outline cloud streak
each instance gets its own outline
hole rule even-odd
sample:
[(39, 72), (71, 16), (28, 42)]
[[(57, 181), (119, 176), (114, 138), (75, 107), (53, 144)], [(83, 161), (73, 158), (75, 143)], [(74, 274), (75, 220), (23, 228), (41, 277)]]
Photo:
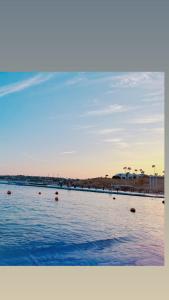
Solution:
[(164, 121), (164, 116), (161, 114), (157, 115), (144, 116), (146, 117), (131, 120), (129, 123), (134, 124), (141, 124), (139, 125), (146, 124), (152, 124), (159, 123)]
[(142, 102), (153, 103), (160, 103), (161, 105), (161, 102), (164, 102), (164, 90), (160, 90), (162, 89), (158, 90), (154, 92), (146, 94), (144, 98), (143, 97)]
[(95, 131), (96, 134), (103, 135), (107, 135), (112, 133), (116, 133), (120, 132), (124, 130), (123, 128), (104, 128), (106, 129), (101, 129), (97, 131)]
[(66, 151), (59, 153), (62, 155), (70, 155), (78, 153), (74, 150), (70, 151)]
[(108, 139), (104, 139), (103, 142), (105, 143), (109, 143), (113, 145), (113, 147), (122, 148), (122, 149), (124, 148), (128, 148), (129, 146), (130, 145), (126, 142), (122, 140), (124, 139), (118, 138), (110, 138)]
[(117, 138), (111, 138), (107, 139), (104, 139), (104, 142), (109, 143), (118, 143), (122, 141), (121, 139)]
[(101, 116), (110, 115), (114, 113), (118, 113), (128, 111), (128, 108), (123, 106), (124, 105), (115, 104), (111, 104), (113, 105), (110, 105), (101, 109), (93, 110), (89, 111), (84, 115), (93, 116)]
[(111, 88), (132, 88), (139, 87), (149, 89), (153, 88), (157, 89), (163, 87), (164, 87), (164, 73), (162, 72), (127, 72), (125, 73), (119, 73), (113, 74), (111, 73), (107, 75), (105, 75), (101, 77), (99, 76), (91, 77), (84, 73), (80, 73), (73, 78), (65, 82), (65, 85), (69, 86), (74, 85), (83, 85), (85, 86), (101, 84), (108, 84), (108, 85), (110, 89), (105, 93), (108, 94), (114, 92)]
[(55, 73), (41, 73), (25, 80), (19, 81), (15, 83), (9, 85), (3, 86), (0, 87), (0, 97), (3, 97), (7, 95), (19, 92), (29, 88), (33, 86), (35, 86), (45, 82), (49, 80), (53, 77), (54, 77)]
[(163, 85), (164, 83), (164, 73), (158, 72), (134, 72), (136, 73), (131, 72), (129, 73), (118, 76), (115, 76), (113, 80), (112, 87), (120, 87), (125, 88), (138, 87), (142, 87), (150, 89), (150, 88), (155, 87), (157, 88), (158, 87)]

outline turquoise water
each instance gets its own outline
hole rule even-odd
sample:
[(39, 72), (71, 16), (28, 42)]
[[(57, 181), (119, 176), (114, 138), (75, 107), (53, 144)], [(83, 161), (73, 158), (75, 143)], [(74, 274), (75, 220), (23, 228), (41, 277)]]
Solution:
[[(78, 266), (85, 265), (89, 266), (132, 265), (164, 265), (164, 206), (161, 199), (148, 198), (131, 196), (117, 195), (114, 201), (112, 195), (86, 192), (59, 190), (59, 201), (55, 202), (55, 190), (46, 188), (0, 185), (0, 265), (3, 266), (71, 266)], [(136, 208), (136, 214), (130, 212), (131, 206)], [(7, 195), (6, 190), (11, 190), (13, 195)], [(41, 196), (37, 193), (41, 191)]]

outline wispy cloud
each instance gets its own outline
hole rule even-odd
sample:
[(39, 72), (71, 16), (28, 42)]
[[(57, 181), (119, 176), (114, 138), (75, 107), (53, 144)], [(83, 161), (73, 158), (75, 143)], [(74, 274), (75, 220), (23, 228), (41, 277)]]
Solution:
[(91, 110), (85, 113), (85, 115), (92, 116), (100, 116), (109, 115), (114, 113), (118, 113), (128, 111), (128, 108), (122, 105), (116, 104), (111, 104), (113, 105), (109, 105), (100, 109), (95, 110)]
[[(118, 90), (125, 89), (131, 90), (132, 89), (137, 89), (139, 88), (144, 89), (145, 93), (147, 91), (153, 92), (151, 93), (156, 93), (156, 97), (158, 93), (164, 93), (164, 73), (162, 72), (128, 72), (126, 73), (118, 74), (118, 73), (112, 77), (107, 81), (108, 83), (108, 89), (106, 93), (107, 94), (111, 94)], [(147, 99), (150, 99), (151, 95), (150, 97)]]
[(112, 133), (116, 133), (120, 132), (124, 130), (123, 128), (107, 128), (103, 129), (100, 129), (100, 130), (93, 132), (100, 135), (107, 135)]
[(113, 133), (115, 134), (119, 134), (117, 133), (124, 131), (124, 128), (103, 128), (101, 129), (97, 128), (97, 129), (90, 127), (92, 128), (88, 128), (87, 130), (87, 134), (88, 133), (96, 135), (106, 136)]
[(129, 144), (122, 139), (120, 138), (111, 138), (107, 139), (104, 139), (103, 142), (105, 143), (109, 143), (113, 145), (113, 147), (122, 148), (128, 148)]
[(80, 72), (73, 78), (66, 81), (65, 80), (65, 85), (68, 86), (77, 85), (75, 86), (82, 85), (87, 86), (94, 85), (111, 82), (113, 78), (113, 76), (111, 75), (102, 76), (98, 76), (98, 73), (96, 76), (92, 76), (92, 77), (84, 72)]
[(76, 130), (88, 130), (98, 127), (95, 125), (78, 125), (72, 129)]
[(121, 139), (117, 138), (110, 138), (108, 139), (104, 139), (104, 142), (108, 143), (106, 142), (111, 143), (117, 143), (123, 141)]
[(154, 88), (157, 90), (160, 86), (160, 88), (164, 86), (164, 73), (162, 72), (127, 72), (125, 73), (107, 73), (106, 75), (102, 76), (88, 76), (84, 73), (79, 73), (73, 78), (65, 82), (65, 85), (84, 85), (86, 86), (91, 85), (104, 84), (108, 84), (109, 89), (106, 93), (106, 94), (110, 94), (114, 92), (112, 88), (127, 88), (142, 87), (148, 89)]
[(30, 78), (14, 83), (9, 85), (3, 86), (0, 87), (0, 97), (6, 96), (6, 95), (22, 91), (31, 87), (34, 86), (38, 85), (45, 82), (49, 80), (53, 77), (54, 77), (55, 73), (40, 73)]
[(164, 138), (164, 134), (165, 130), (164, 126), (162, 127), (152, 127), (147, 129), (146, 127), (144, 128), (143, 129), (141, 125), (141, 128), (138, 129), (138, 133), (137, 136), (141, 135), (139, 134), (144, 134), (144, 136), (149, 136), (149, 137), (154, 139), (156, 136), (156, 140), (160, 141), (159, 140), (159, 138)]
[(164, 121), (164, 116), (161, 114), (157, 115), (146, 116), (142, 118), (133, 119), (129, 121), (129, 123), (134, 124), (150, 124), (159, 123)]
[(66, 151), (59, 153), (62, 155), (69, 155), (76, 154), (78, 152), (74, 150), (71, 151)]
[(160, 89), (162, 90), (158, 90), (151, 93), (146, 94), (145, 96), (142, 100), (142, 102), (153, 103), (160, 103), (164, 101), (164, 90)]
[(157, 88), (160, 84), (160, 86), (164, 84), (164, 73), (160, 72), (129, 72), (129, 73), (117, 76), (115, 76), (112, 83), (112, 87), (120, 87), (124, 88), (137, 87), (143, 87), (150, 88), (154, 87)]
[(70, 84), (70, 86), (75, 85), (83, 81), (85, 79), (82, 77), (75, 77), (75, 78), (68, 80), (67, 80), (65, 84), (69, 86)]

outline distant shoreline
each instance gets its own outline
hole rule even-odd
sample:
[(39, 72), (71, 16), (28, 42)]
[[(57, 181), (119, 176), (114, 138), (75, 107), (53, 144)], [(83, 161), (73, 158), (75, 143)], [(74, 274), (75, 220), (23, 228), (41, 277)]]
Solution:
[(119, 191), (104, 189), (105, 190), (100, 189), (92, 188), (69, 187), (63, 186), (62, 187), (57, 185), (37, 184), (33, 184), (19, 183), (2, 182), (1, 180), (0, 184), (12, 185), (21, 186), (39, 187), (48, 188), (61, 189), (65, 190), (91, 192), (99, 193), (103, 193), (113, 195), (120, 195), (137, 196), (141, 197), (158, 198), (164, 198), (164, 195), (152, 194), (143, 193), (133, 192), (129, 192)]

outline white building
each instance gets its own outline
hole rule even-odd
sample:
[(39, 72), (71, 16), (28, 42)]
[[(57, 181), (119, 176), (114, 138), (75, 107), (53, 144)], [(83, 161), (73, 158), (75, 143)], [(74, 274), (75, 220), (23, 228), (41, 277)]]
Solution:
[(129, 173), (117, 173), (119, 174), (115, 174), (112, 178), (127, 179), (135, 179), (135, 178), (143, 176), (145, 174), (141, 174)]

